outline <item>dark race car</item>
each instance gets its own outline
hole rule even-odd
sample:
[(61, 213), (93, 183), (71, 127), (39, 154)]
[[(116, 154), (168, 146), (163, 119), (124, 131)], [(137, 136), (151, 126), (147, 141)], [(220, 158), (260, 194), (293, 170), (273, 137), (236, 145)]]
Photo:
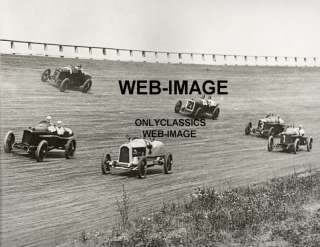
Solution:
[(82, 91), (83, 93), (87, 93), (90, 89), (92, 85), (92, 76), (87, 73), (83, 71), (82, 70), (80, 66), (70, 66), (66, 67), (56, 68), (53, 74), (51, 74), (51, 69), (47, 69), (43, 72), (41, 76), (41, 80), (44, 82), (50, 82), (55, 86), (59, 88), (61, 92), (63, 92), (67, 89), (76, 89)]
[(306, 146), (308, 152), (310, 152), (312, 148), (313, 140), (313, 138), (299, 135), (299, 133), (296, 128), (288, 127), (285, 131), (281, 133), (278, 137), (270, 136), (268, 140), (268, 145), (267, 147), (269, 152), (273, 151), (275, 149), (279, 149), (283, 151), (293, 152), (295, 154), (300, 150), (301, 150), (300, 146)]
[(176, 104), (174, 109), (175, 113), (179, 113), (190, 117), (198, 119), (201, 118), (209, 118), (214, 120), (218, 118), (220, 111), (220, 109), (219, 104), (214, 103), (210, 104), (210, 100), (204, 99), (195, 99), (191, 98), (193, 99), (178, 100)]
[(249, 122), (245, 128), (245, 135), (249, 135), (249, 134), (261, 137), (265, 137), (268, 138), (269, 136), (273, 136), (277, 135), (285, 130), (286, 126), (284, 120), (282, 119), (277, 115), (273, 114), (269, 114), (263, 118), (259, 120), (256, 128), (254, 128), (252, 122)]
[(43, 160), (46, 156), (48, 152), (53, 149), (59, 149), (65, 151), (65, 157), (68, 159), (74, 156), (76, 148), (76, 141), (72, 130), (68, 128), (64, 128), (65, 130), (63, 135), (58, 135), (56, 130), (52, 132), (48, 130), (49, 125), (47, 121), (42, 121), (35, 127), (30, 127), (24, 130), (21, 142), (15, 142), (15, 136), (13, 131), (9, 131), (6, 135), (4, 141), (4, 152), (9, 153), (15, 149), (25, 150), (28, 153), (34, 156), (38, 162)]

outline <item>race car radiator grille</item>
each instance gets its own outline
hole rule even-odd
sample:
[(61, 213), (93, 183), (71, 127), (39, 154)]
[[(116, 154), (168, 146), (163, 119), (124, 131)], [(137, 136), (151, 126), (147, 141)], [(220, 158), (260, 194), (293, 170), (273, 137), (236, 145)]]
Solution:
[(127, 147), (123, 147), (120, 149), (119, 162), (128, 163), (129, 163), (129, 148)]
[(31, 144), (32, 139), (32, 135), (30, 131), (24, 131), (22, 141), (22, 143), (27, 144)]

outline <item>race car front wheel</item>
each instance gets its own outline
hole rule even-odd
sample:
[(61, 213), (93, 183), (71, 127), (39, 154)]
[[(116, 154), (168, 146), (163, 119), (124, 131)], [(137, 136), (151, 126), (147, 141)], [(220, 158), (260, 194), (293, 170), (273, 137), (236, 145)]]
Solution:
[(110, 161), (111, 163), (111, 158), (110, 153), (109, 155), (108, 153), (104, 155), (101, 161), (101, 166), (102, 174), (109, 174), (111, 172)]
[(38, 144), (36, 151), (35, 152), (35, 157), (37, 161), (38, 162), (39, 162), (43, 161), (44, 157), (46, 157), (48, 150), (48, 145), (47, 141), (43, 140)]
[(48, 81), (50, 77), (51, 71), (50, 69), (46, 69), (42, 74), (41, 77), (41, 81), (44, 82)]
[(76, 143), (75, 139), (70, 139), (65, 146), (65, 158), (68, 159), (72, 158), (74, 155), (76, 148)]
[(144, 178), (146, 177), (147, 169), (147, 162), (145, 158), (143, 158), (139, 161), (138, 166), (138, 177), (140, 178)]
[(65, 78), (60, 84), (59, 89), (62, 93), (63, 92), (67, 89), (70, 82), (71, 81), (67, 78)]
[(15, 136), (13, 132), (11, 131), (9, 131), (6, 135), (4, 139), (4, 150), (6, 153), (10, 153), (12, 150), (13, 145), (15, 142)]
[(165, 156), (164, 161), (163, 167), (163, 171), (165, 174), (169, 174), (172, 170), (173, 160), (172, 155), (170, 152), (169, 154)]
[(92, 81), (93, 80), (89, 79), (88, 80), (87, 79), (83, 85), (82, 91), (83, 93), (87, 93), (90, 89), (92, 85)]

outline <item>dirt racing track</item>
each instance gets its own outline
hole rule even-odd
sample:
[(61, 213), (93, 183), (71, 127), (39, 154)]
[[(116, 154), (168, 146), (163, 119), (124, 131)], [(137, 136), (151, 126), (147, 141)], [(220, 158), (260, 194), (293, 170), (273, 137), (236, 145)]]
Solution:
[[(320, 68), (312, 68), (221, 66), (156, 64), (85, 60), (81, 61), (84, 69), (93, 75), (93, 87), (87, 95), (75, 90), (63, 93), (46, 83), (41, 82), (40, 75), (44, 69), (76, 63), (80, 61), (71, 59), (1, 55), (1, 141), (8, 130), (13, 130), (19, 141), (24, 128), (35, 124), (49, 114), (55, 120), (61, 120), (76, 133), (78, 147), (75, 158), (67, 161), (61, 151), (51, 152), (44, 162), (39, 163), (22, 153), (5, 154), (1, 146), (1, 246), (53, 246), (78, 237), (83, 229), (90, 231), (107, 229), (117, 220), (116, 200), (120, 198), (123, 183), (130, 196), (132, 213), (144, 214), (160, 206), (163, 201), (176, 200), (187, 196), (195, 186), (210, 185), (220, 188), (251, 183), (309, 168), (319, 169), (320, 151), (319, 147), (320, 129)], [(197, 128), (197, 138), (190, 139), (184, 138), (161, 139), (169, 148), (173, 155), (174, 161), (173, 174), (164, 175), (159, 167), (151, 168), (146, 179), (138, 179), (133, 175), (123, 172), (114, 171), (114, 175), (101, 175), (100, 160), (105, 151), (110, 151), (114, 159), (120, 145), (125, 141), (125, 134), (134, 134), (145, 128), (137, 128), (134, 124), (135, 118), (184, 118), (174, 113), (174, 106), (179, 96), (168, 95), (164, 93), (156, 96), (120, 96), (118, 79), (157, 79), (164, 83), (170, 79), (209, 79), (213, 80), (224, 79), (229, 80), (228, 87), (229, 95), (215, 98), (221, 105), (221, 114), (218, 120), (214, 121), (207, 120), (207, 126)], [(270, 112), (279, 113), (288, 123), (303, 124), (306, 134), (314, 137), (313, 152), (300, 151), (297, 155), (280, 152), (267, 152), (267, 140), (244, 135), (244, 128), (248, 121), (254, 121)]]

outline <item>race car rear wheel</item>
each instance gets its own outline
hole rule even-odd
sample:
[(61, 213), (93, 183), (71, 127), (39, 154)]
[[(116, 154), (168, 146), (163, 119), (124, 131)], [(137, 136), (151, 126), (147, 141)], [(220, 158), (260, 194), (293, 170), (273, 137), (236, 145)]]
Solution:
[(48, 81), (50, 77), (51, 71), (50, 69), (46, 69), (42, 74), (41, 77), (41, 81), (44, 82)]
[(68, 159), (72, 158), (73, 157), (76, 150), (76, 140), (74, 139), (70, 139), (65, 146), (65, 158)]
[(295, 154), (296, 154), (299, 148), (299, 139), (297, 139), (294, 141), (293, 152)]
[(169, 174), (172, 170), (173, 161), (172, 154), (170, 153), (164, 157), (163, 171), (165, 174)]
[(253, 123), (249, 122), (246, 127), (245, 130), (245, 135), (249, 135), (251, 131), (252, 125), (252, 124)]
[(216, 107), (213, 112), (212, 115), (212, 119), (215, 120), (218, 118), (220, 112), (220, 108), (218, 107)]
[(11, 131), (9, 131), (6, 135), (4, 139), (4, 150), (6, 153), (10, 153), (12, 150), (12, 148), (15, 142), (15, 136), (13, 132)]
[(111, 170), (110, 161), (111, 163), (111, 158), (110, 154), (106, 153), (103, 157), (101, 161), (101, 166), (102, 174), (110, 174)]
[(83, 93), (87, 93), (90, 89), (92, 85), (92, 80), (91, 79), (87, 79), (83, 85), (82, 90)]
[(182, 105), (182, 101), (180, 99), (176, 104), (174, 109), (175, 113), (179, 113), (181, 109)]
[(139, 161), (138, 166), (138, 177), (140, 178), (144, 178), (146, 177), (147, 169), (147, 163), (146, 158), (143, 158)]
[(48, 145), (47, 141), (43, 140), (38, 144), (36, 151), (35, 152), (35, 157), (37, 161), (38, 162), (39, 162), (43, 161), (44, 157), (46, 157), (48, 150)]
[(70, 82), (71, 81), (67, 78), (65, 78), (60, 84), (59, 89), (62, 93), (63, 92), (67, 89)]
[(267, 148), (268, 146), (268, 150), (270, 153), (273, 149), (274, 145), (274, 140), (273, 136), (270, 136), (268, 139), (268, 144)]

